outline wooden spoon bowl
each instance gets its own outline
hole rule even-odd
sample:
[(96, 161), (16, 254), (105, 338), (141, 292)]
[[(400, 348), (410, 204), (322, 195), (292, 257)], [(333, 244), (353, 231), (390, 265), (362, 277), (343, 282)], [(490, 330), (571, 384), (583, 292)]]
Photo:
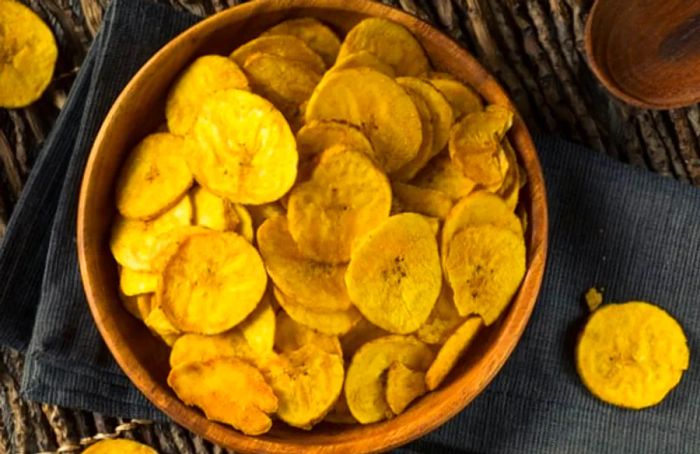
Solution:
[(522, 119), (517, 114), (509, 136), (527, 173), (527, 183), (522, 192), (523, 203), (529, 214), (527, 234), (528, 270), (518, 294), (502, 319), (484, 332), (479, 341), (439, 389), (425, 396), (396, 418), (367, 426), (322, 424), (307, 432), (276, 423), (271, 432), (259, 437), (249, 437), (227, 426), (206, 419), (198, 409), (184, 405), (167, 386), (168, 349), (122, 307), (118, 297), (118, 273), (108, 247), (110, 227), (115, 214), (113, 189), (118, 169), (132, 146), (157, 127), (163, 120), (164, 100), (169, 86), (181, 70), (196, 57), (208, 53), (227, 53), (272, 25), (292, 17), (316, 17), (343, 33), (365, 17), (378, 16), (394, 20), (411, 30), (425, 47), (436, 68), (449, 72), (473, 86), (486, 100), (515, 109), (504, 92), (490, 75), (465, 51), (454, 42), (425, 23), (407, 14), (371, 1), (319, 0), (280, 1), (250, 2), (215, 15), (193, 27), (173, 40), (146, 63), (119, 96), (105, 120), (94, 144), (85, 172), (80, 195), (77, 238), (81, 272), (89, 305), (100, 332), (124, 372), (152, 403), (179, 424), (217, 444), (242, 452), (360, 452), (386, 450), (414, 439), (438, 427), (466, 406), (488, 385), (516, 346), (533, 309), (543, 276), (547, 238), (546, 196), (541, 170), (533, 143)]
[(684, 0), (597, 0), (588, 16), (585, 32), (585, 47), (590, 67), (602, 83), (613, 95), (630, 104), (645, 108), (668, 109), (690, 105), (700, 101), (700, 2)]

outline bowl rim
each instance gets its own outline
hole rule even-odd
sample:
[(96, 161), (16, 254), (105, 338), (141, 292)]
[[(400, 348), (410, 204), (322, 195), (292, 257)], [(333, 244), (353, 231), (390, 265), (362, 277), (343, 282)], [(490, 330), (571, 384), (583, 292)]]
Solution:
[[(205, 438), (229, 448), (250, 452), (290, 452), (291, 448), (320, 452), (342, 452), (383, 451), (405, 444), (430, 432), (446, 422), (465, 407), (484, 390), (504, 365), (522, 336), (536, 303), (542, 283), (547, 253), (548, 231), (548, 213), (544, 178), (532, 139), (523, 120), (503, 89), (472, 55), (458, 43), (431, 25), (401, 10), (369, 0), (323, 0), (258, 0), (229, 8), (204, 19), (173, 38), (147, 61), (131, 79), (113, 103), (98, 132), (88, 158), (80, 188), (77, 218), (77, 248), (82, 281), (89, 307), (102, 338), (124, 373), (152, 404), (177, 423)], [(90, 267), (86, 244), (90, 241), (86, 230), (87, 208), (97, 158), (114, 120), (140, 80), (157, 69), (159, 62), (185, 41), (192, 40), (211, 27), (261, 12), (280, 12), (302, 8), (311, 8), (360, 14), (413, 23), (430, 37), (431, 45), (446, 46), (467, 69), (466, 73), (474, 73), (481, 82), (475, 88), (482, 96), (487, 88), (498, 97), (498, 102), (515, 112), (514, 122), (509, 135), (528, 176), (530, 207), (527, 214), (530, 222), (529, 237), (526, 233), (528, 268), (520, 287), (501, 322), (503, 325), (482, 356), (471, 367), (483, 371), (478, 382), (467, 388), (466, 373), (431, 393), (433, 404), (424, 409), (419, 418), (402, 418), (406, 413), (389, 420), (359, 427), (363, 434), (337, 443), (305, 443), (297, 440), (251, 437), (223, 424), (205, 419), (201, 412), (169, 394), (145, 372), (143, 367), (128, 349), (123, 349), (108, 328), (109, 315), (102, 310), (99, 291), (92, 285), (94, 271)]]

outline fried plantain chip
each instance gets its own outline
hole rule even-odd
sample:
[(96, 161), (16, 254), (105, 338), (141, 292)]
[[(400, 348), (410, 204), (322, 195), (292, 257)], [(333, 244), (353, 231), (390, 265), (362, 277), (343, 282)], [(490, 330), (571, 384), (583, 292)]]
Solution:
[(321, 78), (320, 74), (312, 70), (305, 64), (274, 55), (268, 54), (254, 54), (246, 59), (243, 68), (249, 79), (254, 92), (261, 95), (267, 99), (281, 111), (289, 122), (293, 130), (298, 130), (303, 122), (303, 116), (300, 106), (308, 100)]
[(306, 111), (306, 123), (316, 120), (332, 120), (349, 123), (360, 128), (370, 141), (374, 150), (374, 156), (381, 168), (388, 173), (394, 172), (416, 156), (421, 145), (422, 137), (420, 116), (415, 105), (407, 93), (391, 78), (377, 71), (366, 68), (358, 68), (331, 72), (319, 83), (309, 101)]
[(281, 420), (294, 427), (309, 430), (330, 411), (342, 391), (344, 376), (344, 370), (343, 361), (340, 355), (328, 353), (311, 343), (291, 352), (283, 354), (265, 364), (261, 371), (279, 399), (279, 407), (276, 414)]
[(244, 205), (238, 204), (234, 204), (233, 208), (237, 216), (241, 221), (238, 227), (237, 232), (246, 239), (249, 243), (253, 243), (255, 235), (252, 217), (251, 216), (248, 210)]
[(427, 320), (415, 333), (419, 339), (428, 344), (443, 344), (455, 330), (464, 320), (459, 314), (454, 303), (452, 290), (447, 282), (443, 282), (441, 293)]
[(344, 393), (341, 393), (330, 412), (324, 417), (324, 421), (336, 424), (357, 424), (358, 422), (352, 415), (349, 409), (346, 398)]
[(425, 381), (425, 372), (419, 371), (415, 371), (407, 367), (400, 362), (394, 362), (388, 369), (386, 384), (386, 400), (389, 407), (394, 414), (401, 414), (410, 403), (427, 392)]
[(120, 289), (119, 294), (119, 299), (127, 310), (130, 313), (139, 320), (145, 320), (151, 312), (153, 295), (152, 293), (135, 295), (136, 296), (126, 296)]
[(335, 61), (340, 48), (340, 41), (338, 37), (330, 28), (314, 18), (298, 18), (287, 20), (276, 25), (264, 32), (261, 36), (276, 35), (290, 35), (300, 39), (311, 49), (321, 57), (327, 67), (332, 66)]
[(373, 340), (391, 334), (386, 331), (371, 323), (362, 316), (359, 321), (346, 333), (340, 338), (342, 349), (345, 358), (350, 359), (360, 347)]
[(279, 289), (299, 304), (311, 310), (324, 311), (336, 311), (347, 310), (351, 305), (344, 280), (346, 265), (334, 265), (316, 261), (303, 257), (288, 230), (286, 216), (277, 216), (264, 222), (257, 234), (257, 243), (267, 270), (272, 280)]
[(229, 58), (217, 55), (206, 55), (198, 58), (184, 70), (172, 86), (167, 97), (165, 112), (169, 131), (174, 134), (182, 136), (189, 132), (195, 122), (199, 111), (204, 100), (222, 90), (233, 89), (249, 90), (249, 84), (245, 75), (239, 66)]
[(361, 347), (353, 357), (347, 372), (344, 389), (348, 405), (352, 414), (360, 423), (365, 424), (379, 421), (394, 416), (386, 400), (386, 392), (383, 377), (387, 370), (393, 363), (398, 362), (415, 371), (426, 371), (433, 360), (434, 355), (428, 346), (411, 336), (389, 335), (372, 341)]
[(286, 216), (286, 211), (282, 205), (278, 202), (272, 202), (267, 204), (257, 205), (250, 205), (246, 207), (251, 217), (251, 221), (254, 229), (256, 232), (264, 222), (268, 219), (279, 216)]
[(576, 369), (583, 383), (592, 394), (605, 402), (625, 408), (638, 409), (646, 408), (660, 403), (680, 381), (684, 371), (688, 369), (690, 355), (686, 337), (680, 324), (663, 309), (647, 302), (634, 301), (620, 304), (607, 304), (592, 313), (580, 334), (576, 348)]
[(402, 85), (402, 86), (413, 102), (419, 114), (421, 125), (422, 140), (417, 154), (409, 161), (392, 173), (392, 179), (399, 181), (407, 181), (414, 177), (417, 172), (425, 165), (433, 154), (433, 144), (434, 140), (433, 133), (433, 125), (431, 116), (431, 112), (425, 100), (413, 90)]
[(0, 108), (19, 108), (27, 106), (40, 98), (52, 79), (58, 54), (56, 42), (50, 29), (33, 11), (19, 2), (0, 0)]
[(228, 330), (242, 321), (253, 311), (264, 294), (267, 282), (267, 276), (261, 259), (256, 249), (242, 237), (234, 233), (211, 232), (213, 233), (191, 236), (184, 240), (165, 266), (158, 290), (158, 297), (164, 312), (174, 325), (182, 331), (206, 334), (215, 334)]
[(107, 440), (102, 440), (90, 446), (83, 451), (83, 454), (158, 454), (156, 450), (146, 445), (131, 440), (123, 439), (105, 439)]
[(505, 153), (506, 158), (508, 162), (508, 169), (503, 184), (496, 193), (503, 198), (510, 209), (514, 211), (519, 201), (520, 181), (520, 167), (518, 164), (515, 152), (507, 138), (504, 138), (502, 142), (502, 147)]
[(116, 201), (118, 210), (125, 218), (146, 220), (154, 218), (173, 206), (191, 186), (193, 180), (184, 155), (184, 140), (169, 133), (156, 133), (148, 136), (132, 150), (121, 170), (116, 187)]
[(456, 80), (442, 77), (432, 77), (428, 80), (434, 87), (442, 93), (452, 107), (454, 118), (456, 122), (468, 114), (481, 111), (483, 108), (483, 102), (477, 93), (471, 88)]
[(201, 185), (216, 194), (237, 203), (250, 204), (260, 204), (277, 200), (289, 190), (295, 181), (298, 157), (294, 137), (283, 115), (269, 102), (254, 94), (239, 90), (225, 90), (205, 102), (187, 140), (189, 163), (195, 177)]
[(119, 272), (120, 278), (120, 290), (127, 296), (131, 296), (155, 292), (159, 275), (151, 272), (133, 270), (122, 267)]
[(160, 307), (156, 306), (151, 308), (150, 312), (144, 320), (144, 322), (154, 335), (159, 337), (169, 346), (173, 346), (176, 341), (183, 333), (175, 327), (165, 314)]
[(326, 71), (326, 66), (320, 55), (315, 52), (302, 40), (294, 36), (287, 34), (272, 34), (274, 35), (261, 36), (250, 41), (239, 47), (231, 54), (231, 58), (242, 67), (251, 56), (258, 54), (264, 54), (279, 57), (302, 64), (312, 71), (320, 75)]
[(230, 425), (248, 435), (258, 435), (266, 432), (273, 426), (269, 415), (278, 410), (278, 400), (273, 390), (266, 382), (262, 374), (255, 368), (237, 358), (218, 358), (202, 362), (183, 364), (172, 369), (168, 376), (168, 383), (182, 401), (188, 405), (194, 405), (202, 409), (208, 419), (219, 421)]
[(387, 178), (366, 156), (359, 152), (348, 149), (343, 146), (336, 146), (324, 151), (321, 155), (310, 180), (296, 186), (291, 192), (288, 208), (288, 229), (303, 255), (318, 261), (330, 263), (348, 262), (353, 241), (378, 225), (387, 218), (391, 205), (391, 189)]
[(603, 303), (603, 294), (599, 290), (594, 287), (590, 287), (584, 296), (584, 297), (588, 310), (592, 312), (598, 309)]
[(369, 68), (393, 78), (395, 77), (395, 72), (393, 67), (380, 60), (370, 52), (362, 49), (361, 51), (349, 54), (343, 57), (343, 59), (336, 62), (335, 65), (327, 72), (337, 71), (345, 69), (360, 68)]
[(483, 325), (483, 323), (480, 317), (469, 317), (447, 340), (440, 349), (435, 359), (428, 370), (425, 375), (425, 383), (428, 389), (432, 391), (438, 387), (453, 368), (459, 359), (469, 347)]
[(492, 324), (502, 313), (517, 290), (525, 273), (525, 246), (523, 236), (508, 229), (494, 225), (483, 225), (465, 228), (454, 235), (450, 242), (445, 260), (445, 271), (447, 279), (454, 292), (455, 304), (460, 315), (479, 314), (486, 325)]
[(192, 207), (189, 197), (185, 197), (172, 208), (153, 220), (148, 221), (130, 220), (118, 216), (113, 225), (110, 240), (110, 249), (117, 262), (124, 267), (139, 271), (148, 271), (153, 269), (153, 261), (160, 251), (159, 236), (180, 227), (190, 225), (192, 218)]
[(421, 45), (411, 33), (401, 25), (383, 18), (368, 18), (360, 22), (349, 31), (341, 46), (337, 60), (341, 60), (350, 54), (365, 50), (373, 54), (382, 61), (393, 67), (397, 76), (415, 76), (424, 74), (428, 71), (430, 66), (425, 53)]
[(206, 234), (211, 233), (213, 230), (200, 226), (182, 226), (164, 233), (156, 237), (153, 248), (156, 253), (151, 261), (151, 271), (161, 275), (164, 268), (170, 258), (177, 250), (183, 241), (193, 235)]
[(471, 193), (474, 189), (476, 185), (473, 181), (464, 176), (461, 171), (452, 162), (448, 156), (438, 155), (430, 161), (412, 181), (411, 183), (419, 187), (440, 191), (450, 198), (454, 203)]
[(219, 358), (238, 358), (254, 364), (258, 361), (263, 361), (267, 358), (257, 355), (238, 328), (215, 335), (185, 334), (179, 337), (172, 346), (169, 360), (171, 369), (186, 364), (204, 362)]
[(423, 215), (440, 219), (445, 219), (453, 206), (452, 200), (443, 193), (439, 191), (403, 183), (395, 182), (392, 186), (394, 196), (398, 201), (404, 211), (418, 213)]
[(281, 353), (287, 353), (295, 351), (307, 345), (313, 345), (330, 354), (338, 355), (342, 357), (342, 351), (340, 342), (337, 337), (324, 334), (296, 322), (287, 314), (281, 310), (277, 315), (277, 320), (274, 344), (277, 351)]
[(391, 217), (361, 240), (353, 250), (352, 256), (346, 275), (346, 283), (351, 301), (369, 321), (390, 332), (402, 334), (415, 331), (426, 321), (439, 295), (441, 286), (441, 270), (436, 238), (428, 222), (419, 215), (411, 213), (404, 213)]
[(336, 336), (342, 335), (351, 330), (354, 325), (362, 318), (356, 308), (352, 306), (348, 309), (344, 311), (335, 311), (331, 312), (313, 311), (294, 301), (288, 296), (283, 294), (279, 289), (275, 288), (274, 293), (275, 299), (284, 310), (294, 321), (327, 335)]
[(274, 311), (270, 302), (271, 296), (266, 292), (256, 308), (238, 327), (242, 333), (244, 338), (256, 354), (263, 357), (272, 353), (276, 334), (276, 316)]
[(194, 221), (196, 225), (219, 231), (236, 231), (241, 223), (241, 219), (238, 216), (231, 202), (214, 194), (201, 186), (196, 186), (192, 191), (192, 200), (194, 211)]
[(361, 152), (373, 159), (374, 151), (371, 144), (367, 138), (358, 127), (346, 123), (334, 121), (322, 121), (314, 120), (300, 129), (296, 136), (298, 151), (301, 158), (309, 158), (313, 156), (318, 155), (325, 150), (335, 145), (343, 145), (350, 149)]

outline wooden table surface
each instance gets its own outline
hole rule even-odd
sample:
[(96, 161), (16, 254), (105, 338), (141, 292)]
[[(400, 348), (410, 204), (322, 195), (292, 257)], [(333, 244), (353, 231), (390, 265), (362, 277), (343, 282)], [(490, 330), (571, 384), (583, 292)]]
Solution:
[[(584, 0), (383, 0), (388, 4), (406, 10), (434, 24), (465, 45), (501, 82), (511, 95), (533, 133), (555, 134), (621, 160), (700, 187), (700, 110), (697, 105), (688, 108), (666, 111), (642, 110), (622, 105), (603, 90), (588, 68), (583, 49), (583, 28), (592, 1)], [(81, 62), (99, 26), (107, 0), (22, 0), (40, 14), (52, 27), (59, 42), (60, 54), (54, 83), (40, 101), (23, 110), (0, 110), (0, 237), (43, 142), (63, 104)], [(78, 452), (81, 439), (118, 432), (124, 437), (136, 439), (153, 446), (162, 453), (200, 453), (227, 452), (172, 424), (133, 424), (115, 418), (23, 401), (17, 389), (23, 360), (17, 352), (0, 350), (0, 453), (51, 452)], [(201, 16), (209, 15), (240, 2), (235, 0), (159, 0)]]

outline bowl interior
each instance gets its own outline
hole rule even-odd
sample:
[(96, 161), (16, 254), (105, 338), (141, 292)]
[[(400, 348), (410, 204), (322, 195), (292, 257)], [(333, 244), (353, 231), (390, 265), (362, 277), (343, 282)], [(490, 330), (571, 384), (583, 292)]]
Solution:
[(118, 170), (131, 147), (161, 124), (164, 117), (164, 99), (170, 84), (182, 69), (197, 56), (212, 53), (227, 54), (236, 47), (278, 22), (293, 17), (316, 17), (343, 34), (359, 21), (370, 16), (386, 17), (405, 25), (422, 43), (436, 69), (449, 72), (473, 87), (489, 102), (514, 107), (493, 78), (463, 49), (429, 25), (405, 13), (370, 1), (316, 0), (251, 2), (215, 15), (185, 32), (166, 46), (149, 61), (132, 80), (114, 104), (99, 133), (87, 164), (80, 196), (78, 227), (78, 249), (84, 286), (95, 321), (116, 360), (133, 382), (154, 404), (180, 424), (218, 444), (244, 451), (287, 452), (300, 449), (356, 452), (385, 449), (404, 443), (434, 429), (468, 404), (491, 380), (513, 350), (531, 314), (539, 289), (545, 261), (547, 218), (543, 179), (534, 147), (522, 119), (517, 114), (509, 136), (527, 173), (528, 183), (520, 194), (529, 218), (526, 240), (528, 249), (528, 271), (516, 298), (500, 321), (482, 333), (475, 348), (471, 349), (441, 387), (413, 404), (406, 412), (391, 420), (365, 426), (321, 424), (308, 433), (276, 423), (272, 431), (262, 437), (248, 437), (227, 426), (206, 420), (198, 410), (181, 403), (167, 385), (168, 349), (122, 307), (117, 294), (118, 280), (116, 266), (108, 247), (110, 226), (115, 213), (113, 187)]

